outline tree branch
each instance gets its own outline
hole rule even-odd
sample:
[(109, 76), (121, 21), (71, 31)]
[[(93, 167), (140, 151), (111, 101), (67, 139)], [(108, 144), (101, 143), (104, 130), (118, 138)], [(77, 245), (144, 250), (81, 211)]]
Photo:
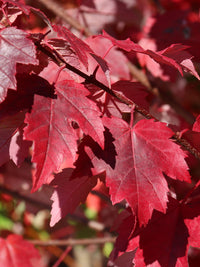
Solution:
[[(69, 70), (75, 73), (85, 79), (85, 84), (92, 84), (98, 87), (112, 96), (117, 99), (131, 108), (131, 107), (135, 106), (135, 110), (142, 115), (147, 119), (154, 119), (155, 121), (159, 121), (158, 120), (144, 109), (140, 107), (132, 101), (124, 96), (112, 90), (108, 87), (99, 81), (92, 75), (89, 76), (75, 67), (67, 63), (56, 50), (53, 50), (49, 51), (49, 49), (36, 40), (35, 43), (36, 47), (42, 52), (52, 59), (58, 66), (64, 66)], [(200, 153), (196, 148), (192, 147), (190, 143), (186, 140), (182, 138), (180, 138), (178, 133), (174, 133), (173, 139), (174, 139), (182, 146), (193, 155), (198, 159), (200, 160)]]
[[(11, 196), (16, 199), (20, 200), (21, 201), (25, 201), (25, 202), (40, 208), (43, 209), (50, 210), (52, 206), (45, 203), (43, 203), (40, 201), (35, 200), (37, 199), (33, 199), (21, 194), (16, 191), (14, 191), (0, 185), (0, 192), (3, 193), (7, 194)], [(90, 228), (95, 230), (96, 231), (101, 231), (108, 232), (111, 230), (107, 227), (102, 223), (94, 220), (90, 220), (85, 217), (82, 217), (78, 215), (74, 214), (69, 214), (65, 217), (68, 219), (74, 220), (86, 225)]]
[[(162, 87), (156, 84), (154, 89), (151, 85), (147, 77), (143, 72), (130, 62), (128, 62), (128, 66), (132, 75), (142, 84), (155, 95), (158, 96), (159, 91), (159, 95), (163, 101), (170, 104), (175, 111), (189, 123), (192, 124), (194, 123), (194, 119), (193, 115), (184, 109), (178, 102), (174, 100), (173, 96), (171, 96), (169, 91), (168, 90), (164, 92), (162, 89)], [(72, 26), (74, 28), (79, 31), (87, 37), (91, 36), (92, 34), (86, 26), (82, 25), (75, 19), (68, 14), (62, 6), (52, 0), (38, 0), (44, 5), (55, 14), (62, 19)], [(154, 1), (157, 7), (161, 8), (161, 5), (159, 1), (156, 0)], [(141, 112), (145, 113), (144, 110)], [(137, 107), (138, 109), (139, 111), (139, 107)], [(147, 116), (147, 118), (151, 118), (149, 117)]]
[(68, 246), (83, 245), (100, 244), (104, 244), (108, 242), (112, 242), (113, 244), (116, 240), (116, 237), (109, 236), (109, 237), (90, 238), (80, 239), (74, 239), (58, 240), (49, 240), (45, 241), (39, 240), (27, 240), (34, 245), (41, 246)]

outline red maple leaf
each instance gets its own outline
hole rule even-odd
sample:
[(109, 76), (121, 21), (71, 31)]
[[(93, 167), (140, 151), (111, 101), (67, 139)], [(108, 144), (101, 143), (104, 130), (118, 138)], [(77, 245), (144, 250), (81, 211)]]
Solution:
[(31, 64), (37, 64), (35, 52), (35, 48), (31, 40), (27, 39), (28, 34), (21, 30), (12, 27), (6, 28), (0, 31), (0, 69), (0, 103), (6, 98), (8, 88), (16, 90), (16, 84), (15, 73), (16, 63)]
[(153, 51), (149, 49), (143, 49), (140, 45), (133, 42), (129, 39), (123, 40), (117, 40), (109, 35), (104, 31), (102, 36), (111, 40), (114, 45), (128, 52), (133, 51), (137, 53), (141, 53), (149, 56), (155, 61), (160, 64), (165, 64), (174, 67), (183, 75), (183, 70), (190, 72), (197, 78), (200, 79), (200, 78), (195, 69), (191, 60), (191, 55), (182, 50), (189, 48), (186, 46), (179, 44), (173, 44), (170, 46), (161, 51)]
[[(98, 62), (101, 68), (102, 69), (99, 68), (97, 72), (95, 77), (100, 81), (110, 86), (110, 81), (109, 81), (111, 78), (111, 82), (115, 82), (116, 80), (123, 79), (127, 79), (127, 81), (130, 77), (130, 74), (129, 69), (127, 65), (127, 59), (122, 52), (116, 49), (110, 40), (103, 38), (96, 38), (90, 37), (86, 39), (87, 43), (95, 53), (95, 57), (91, 52), (90, 54), (95, 59), (89, 58), (88, 59), (89, 65), (88, 70), (89, 68), (88, 73), (93, 73), (97, 65)], [(102, 61), (102, 59), (107, 61), (106, 62)], [(119, 61), (120, 63), (120, 68), (119, 65)], [(100, 57), (99, 59), (97, 58)]]
[(20, 236), (16, 235), (9, 235), (6, 239), (0, 238), (0, 257), (1, 265), (7, 267), (15, 266), (16, 267), (36, 267), (34, 266), (43, 267), (46, 266), (42, 263), (41, 258), (39, 252), (35, 249), (33, 245), (27, 241), (23, 240), (24, 239)]
[(72, 179), (70, 179), (73, 169), (64, 169), (62, 173), (57, 174), (51, 184), (54, 188), (54, 192), (51, 198), (52, 202), (53, 201), (51, 213), (51, 219), (50, 226), (54, 226), (55, 222), (56, 223), (62, 218), (68, 214), (73, 213), (75, 209), (80, 203), (85, 201), (87, 196), (91, 190), (97, 183), (97, 177), (89, 177), (85, 176), (80, 178)]
[(172, 141), (168, 139), (174, 134), (170, 129), (166, 127), (165, 123), (155, 122), (152, 120), (140, 120), (132, 129), (126, 122), (121, 119), (115, 118), (103, 118), (104, 124), (110, 131), (113, 136), (117, 155), (114, 168), (108, 167), (102, 159), (98, 159), (88, 148), (84, 148), (92, 160), (95, 169), (97, 173), (106, 170), (106, 183), (109, 188), (111, 199), (114, 204), (126, 199), (132, 209), (134, 214), (136, 214), (141, 225), (147, 223), (151, 216), (154, 209), (164, 212), (166, 211), (168, 186), (163, 173), (174, 179), (184, 180), (190, 182), (190, 177), (187, 165), (184, 159), (185, 153)]
[(27, 140), (34, 141), (34, 151), (32, 160), (37, 163), (37, 169), (33, 189), (34, 190), (38, 189), (42, 184), (47, 183), (49, 177), (52, 172), (58, 172), (64, 157), (72, 159), (74, 162), (76, 155), (78, 135), (72, 126), (72, 122), (75, 121), (84, 133), (89, 135), (103, 147), (104, 143), (104, 139), (103, 132), (104, 128), (100, 116), (100, 112), (94, 103), (86, 97), (89, 93), (84, 86), (73, 81), (67, 81), (62, 81), (56, 84), (56, 89), (57, 99), (53, 99), (36, 96), (31, 114), (27, 114), (25, 122), (29, 125), (25, 129), (24, 135)]
[(72, 32), (69, 31), (66, 27), (57, 25), (53, 25), (53, 29), (57, 32), (59, 37), (61, 37), (68, 42), (71, 47), (71, 49), (75, 52), (79, 59), (86, 68), (87, 70), (88, 66), (88, 54), (93, 52), (89, 46), (83, 41), (75, 36)]

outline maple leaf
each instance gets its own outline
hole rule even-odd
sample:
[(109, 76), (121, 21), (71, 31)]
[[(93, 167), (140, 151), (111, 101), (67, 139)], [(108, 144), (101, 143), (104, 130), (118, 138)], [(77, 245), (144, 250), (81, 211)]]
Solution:
[(161, 51), (159, 51), (159, 54), (163, 54), (161, 55), (163, 56), (174, 59), (182, 68), (185, 72), (188, 72), (192, 74), (198, 79), (200, 80), (200, 78), (194, 67), (194, 66), (191, 60), (192, 56), (186, 51), (183, 51), (188, 48), (190, 47), (180, 44), (173, 44)]
[(102, 36), (110, 40), (113, 44), (121, 49), (122, 49), (128, 52), (132, 51), (140, 53), (144, 53), (145, 51), (140, 45), (135, 43), (128, 38), (125, 40), (118, 40), (111, 36), (103, 30), (102, 32)]
[(66, 28), (67, 27), (57, 25), (53, 25), (53, 29), (59, 34), (57, 35), (63, 38), (70, 44), (71, 48), (72, 49), (73, 49), (76, 54), (81, 62), (82, 62), (86, 69), (88, 69), (88, 53), (93, 53), (93, 52), (89, 46), (83, 41), (77, 37), (70, 31)]
[(73, 213), (75, 209), (80, 203), (85, 201), (87, 196), (91, 190), (97, 183), (97, 177), (89, 177), (85, 176), (80, 178), (72, 179), (70, 179), (73, 169), (64, 169), (61, 173), (57, 174), (51, 184), (54, 188), (54, 192), (51, 198), (52, 202), (53, 201), (51, 213), (51, 219), (50, 226), (54, 226), (59, 220), (68, 214)]
[(130, 99), (139, 106), (147, 110), (148, 110), (149, 106), (148, 102), (147, 102), (146, 98), (149, 94), (146, 89), (141, 83), (137, 82), (133, 82), (124, 80), (121, 80), (111, 85), (113, 90), (119, 92), (117, 93), (122, 93), (122, 95), (129, 99)]
[[(127, 81), (130, 77), (130, 74), (129, 69), (127, 65), (127, 59), (123, 53), (115, 48), (110, 40), (101, 38), (95, 39), (97, 38), (90, 37), (85, 40), (94, 52), (92, 52), (96, 54), (89, 53), (95, 60), (91, 58), (92, 57), (88, 58), (89, 65), (88, 70), (89, 68), (88, 73), (93, 73), (94, 69), (95, 69), (97, 64), (96, 63), (98, 62), (101, 68), (97, 70), (96, 77), (97, 79), (105, 84), (108, 83), (108, 86), (110, 86), (110, 79), (112, 83), (113, 82), (120, 79), (127, 79)], [(100, 57), (100, 60), (97, 58)], [(120, 63), (120, 68), (119, 65), (119, 61)]]
[(79, 63), (80, 60), (76, 52), (71, 48), (71, 44), (67, 41), (63, 39), (57, 39), (56, 38), (48, 40), (48, 44), (53, 48), (62, 56), (65, 61), (73, 66), (79, 67), (80, 64)]
[(0, 103), (6, 98), (8, 88), (16, 90), (16, 84), (15, 73), (16, 63), (31, 64), (37, 64), (37, 61), (35, 53), (35, 49), (33, 43), (27, 37), (27, 33), (21, 30), (12, 27), (6, 28), (0, 31), (0, 88)]
[(61, 164), (63, 161), (64, 157), (72, 159), (74, 161), (76, 156), (77, 144), (77, 135), (71, 124), (73, 121), (77, 122), (82, 131), (86, 134), (88, 134), (103, 147), (104, 143), (104, 139), (103, 132), (104, 128), (100, 117), (100, 113), (94, 103), (86, 97), (89, 93), (84, 86), (73, 81), (62, 81), (56, 84), (56, 89), (57, 99), (49, 99), (39, 96), (35, 96), (33, 108), (31, 114), (27, 114), (25, 122), (29, 125), (24, 130), (25, 139), (34, 141), (34, 151), (32, 160), (37, 163), (37, 169), (33, 186), (33, 190), (37, 190), (42, 184), (47, 183), (49, 177), (52, 172), (58, 172)]
[(81, 67), (79, 63), (80, 61), (84, 62), (86, 69), (88, 69), (88, 61), (87, 56), (88, 58), (88, 53), (92, 56), (99, 65), (103, 71), (104, 72), (110, 86), (110, 81), (109, 68), (107, 63), (104, 59), (93, 52), (89, 47), (90, 46), (87, 47), (87, 44), (85, 44), (87, 48), (86, 50), (87, 51), (81, 50), (83, 55), (84, 52), (84, 57), (80, 55), (79, 54), (77, 50), (73, 49), (73, 47), (68, 41), (61, 39), (57, 39), (55, 38), (53, 39), (48, 40), (48, 45), (49, 43), (50, 47), (54, 49), (62, 56), (65, 61), (66, 62), (71, 65), (77, 67), (75, 68), (79, 68)]
[(117, 40), (109, 35), (104, 31), (103, 32), (103, 37), (107, 38), (112, 41), (113, 44), (121, 49), (122, 49), (129, 52), (132, 51), (139, 53), (145, 54), (149, 56), (155, 61), (160, 64), (165, 64), (174, 67), (183, 75), (183, 70), (184, 70), (191, 73), (198, 79), (200, 79), (200, 78), (193, 65), (190, 54), (182, 50), (186, 49), (189, 47), (179, 44), (173, 44), (169, 47), (165, 48), (164, 50), (155, 52), (149, 49), (143, 49), (140, 45), (133, 42), (129, 39), (123, 40)]
[(91, 159), (95, 169), (99, 172), (106, 170), (106, 184), (109, 188), (111, 199), (114, 204), (126, 199), (133, 211), (137, 216), (141, 226), (142, 224), (146, 225), (151, 216), (154, 209), (164, 212), (166, 211), (167, 194), (168, 190), (167, 183), (163, 175), (163, 173), (174, 179), (184, 180), (190, 182), (187, 164), (184, 159), (186, 155), (173, 141), (168, 139), (174, 134), (170, 129), (166, 127), (165, 123), (155, 122), (152, 120), (140, 120), (132, 129), (127, 123), (121, 119), (115, 118), (103, 118), (104, 125), (108, 128), (113, 136), (117, 155), (116, 158), (116, 163), (114, 168), (109, 167), (102, 159), (98, 159), (91, 151), (87, 149), (87, 153)]
[(20, 129), (23, 125), (25, 114), (24, 112), (20, 112), (11, 116), (5, 116), (1, 121), (0, 133), (1, 137), (0, 142), (0, 166), (2, 165), (11, 159), (19, 166), (27, 155), (28, 153), (28, 147), (30, 146), (30, 142), (24, 141), (22, 138), (22, 133), (20, 134), (21, 130)]
[(115, 246), (114, 253), (111, 259), (112, 261), (124, 251), (137, 251), (134, 260), (135, 266), (177, 266), (188, 266), (187, 253), (188, 253), (189, 245), (196, 246), (200, 246), (199, 237), (199, 221), (200, 217), (199, 200), (192, 196), (190, 200), (182, 203), (170, 197), (166, 214), (161, 213), (157, 211), (154, 211), (153, 215), (146, 227), (140, 227), (135, 225), (135, 220), (133, 215), (129, 210), (129, 216), (126, 216), (118, 230), (119, 234)]
[(30, 11), (30, 7), (24, 4), (24, 1), (21, 1), (17, 0), (19, 1), (11, 0), (2, 0), (3, 3), (7, 3), (11, 4), (11, 5), (16, 7), (20, 9), (18, 10), (21, 10), (24, 14), (29, 15)]
[(39, 250), (36, 250), (32, 244), (22, 238), (21, 236), (12, 234), (14, 235), (8, 235), (7, 239), (0, 238), (0, 255), (1, 265), (7, 267), (15, 266), (16, 267), (34, 267), (36, 266), (41, 267), (46, 266), (42, 263), (40, 255), (38, 251)]

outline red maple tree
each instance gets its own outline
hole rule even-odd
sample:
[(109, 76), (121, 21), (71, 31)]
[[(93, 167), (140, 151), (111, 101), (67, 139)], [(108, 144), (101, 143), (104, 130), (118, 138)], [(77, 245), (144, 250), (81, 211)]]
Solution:
[[(200, 147), (199, 62), (200, 58), (199, 49), (200, 23), (199, 12), (200, 4), (199, 0), (187, 1), (183, 0), (159, 1), (140, 0), (136, 1), (119, 0), (67, 1), (44, 0), (38, 1), (0, 0), (0, 29), (0, 153), (2, 202), (9, 202), (8, 194), (15, 198), (22, 198), (29, 203), (31, 199), (46, 208), (52, 200), (50, 227), (54, 226), (63, 218), (77, 210), (79, 205), (89, 199), (92, 193), (100, 196), (97, 213), (106, 230), (100, 234), (104, 243), (108, 235), (112, 241), (114, 236), (118, 235), (107, 263), (108, 266), (158, 266), (164, 267), (187, 266), (199, 266), (200, 230), (199, 173)], [(38, 237), (27, 233), (23, 237), (10, 232), (3, 232), (0, 241), (0, 260), (4, 266), (47, 266), (32, 243), (42, 245)], [(29, 190), (32, 179), (32, 194), (25, 196), (22, 191), (23, 184), (28, 184)], [(23, 214), (26, 232), (30, 223), (29, 210)], [(54, 265), (58, 266), (72, 248), (68, 247)], [(75, 232), (67, 225), (67, 236)], [(73, 246), (74, 239), (65, 244)], [(45, 195), (45, 202), (41, 201), (41, 194)], [(100, 242), (98, 238), (94, 242)]]

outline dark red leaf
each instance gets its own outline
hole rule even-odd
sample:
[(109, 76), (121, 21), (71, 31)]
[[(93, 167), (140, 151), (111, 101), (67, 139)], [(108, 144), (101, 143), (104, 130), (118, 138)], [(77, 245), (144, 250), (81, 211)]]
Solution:
[(129, 52), (132, 51), (140, 53), (144, 53), (145, 51), (141, 46), (137, 44), (130, 40), (130, 38), (129, 38), (125, 40), (118, 40), (114, 38), (107, 33), (103, 30), (103, 32), (102, 36), (104, 36), (104, 37), (109, 39), (114, 45), (124, 50)]
[(51, 184), (54, 188), (54, 192), (51, 198), (52, 202), (53, 201), (51, 213), (51, 219), (50, 226), (54, 226), (59, 220), (68, 214), (73, 213), (74, 211), (80, 203), (85, 201), (87, 196), (91, 190), (97, 183), (97, 177), (88, 177), (86, 176), (79, 178), (69, 180), (72, 173), (73, 169), (64, 169), (63, 172), (56, 175), (55, 178)]
[(148, 102), (147, 102), (146, 98), (149, 94), (146, 89), (141, 83), (137, 82), (132, 82), (124, 80), (122, 80), (112, 84), (112, 89), (117, 91), (119, 93), (121, 92), (126, 98), (131, 99), (134, 103), (143, 108), (147, 110), (148, 110), (149, 106)]
[[(115, 257), (124, 251), (133, 251), (137, 248), (134, 262), (136, 266), (176, 266), (188, 266), (187, 260), (187, 256), (189, 245), (195, 246), (199, 246), (199, 223), (200, 213), (199, 202), (194, 198), (187, 203), (182, 203), (170, 197), (166, 214), (154, 211), (152, 218), (149, 222), (146, 227), (135, 227), (134, 218), (131, 214), (123, 221), (119, 229), (119, 236), (115, 245)], [(128, 243), (124, 242), (128, 239)]]
[(25, 113), (21, 112), (11, 116), (4, 117), (1, 121), (0, 136), (1, 134), (0, 145), (0, 166), (5, 163), (11, 159), (18, 165), (20, 165), (21, 164), (28, 153), (28, 147), (30, 146), (30, 142), (28, 142), (22, 139), (22, 135), (20, 134), (21, 130), (19, 129), (23, 128), (24, 122)]

